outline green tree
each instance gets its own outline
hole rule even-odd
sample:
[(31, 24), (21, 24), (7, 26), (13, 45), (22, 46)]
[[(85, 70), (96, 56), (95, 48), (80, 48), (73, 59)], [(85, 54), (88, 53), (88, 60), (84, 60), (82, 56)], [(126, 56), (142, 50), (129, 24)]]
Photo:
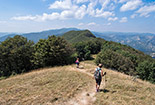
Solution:
[(102, 41), (103, 41), (105, 40), (97, 39), (93, 39), (88, 41), (82, 42), (74, 43), (74, 45), (73, 45), (76, 50), (78, 57), (82, 59), (83, 58), (86, 60), (91, 59), (91, 54), (95, 54), (99, 53), (101, 49)]
[(53, 36), (49, 36), (47, 40), (42, 40), (44, 39), (39, 40), (39, 41), (35, 46), (35, 48), (34, 59), (31, 61), (35, 64), (36, 68), (41, 67), (49, 66), (62, 65), (69, 64), (71, 61), (73, 52), (74, 52), (73, 48), (69, 45), (69, 43), (62, 38), (60, 37)]
[(109, 68), (116, 70), (120, 72), (123, 72), (127, 74), (131, 74), (134, 70), (134, 66), (130, 59), (126, 58), (120, 54), (118, 54), (118, 53), (111, 50), (102, 50), (97, 56), (95, 60), (95, 63), (98, 64), (100, 63), (104, 65), (104, 67)]
[(154, 83), (155, 83), (155, 61), (154, 60), (151, 62), (147, 60), (146, 61), (139, 63), (137, 69), (138, 75), (139, 75), (141, 79), (146, 80), (148, 80)]
[(9, 76), (13, 74), (16, 74), (26, 72), (30, 70), (31, 68), (32, 70), (32, 65), (31, 61), (33, 50), (34, 52), (33, 48), (33, 44), (35, 44), (31, 41), (29, 41), (25, 38), (21, 36), (17, 35), (12, 38), (9, 38), (5, 40), (5, 41), (0, 44), (0, 54), (1, 52), (0, 59), (0, 76)]

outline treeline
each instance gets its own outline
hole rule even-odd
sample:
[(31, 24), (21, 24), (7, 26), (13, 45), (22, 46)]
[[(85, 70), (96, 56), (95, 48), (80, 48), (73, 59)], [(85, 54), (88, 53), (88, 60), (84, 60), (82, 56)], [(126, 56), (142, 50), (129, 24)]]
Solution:
[(104, 39), (98, 38), (91, 38), (90, 40), (74, 43), (68, 43), (64, 38), (60, 37), (53, 36), (49, 36), (48, 39), (40, 39), (38, 43), (34, 44), (32, 41), (28, 41), (26, 38), (16, 35), (18, 36), (12, 37), (14, 38), (9, 38), (3, 42), (0, 43), (0, 77), (4, 76), (5, 77), (16, 74), (27, 72), (33, 69), (41, 68), (45, 67), (61, 65), (65, 65), (69, 64), (74, 63), (77, 56), (82, 60), (87, 60), (92, 59), (90, 54), (97, 54), (95, 61), (96, 64), (103, 63), (104, 67), (119, 71), (129, 75), (138, 75), (141, 79), (151, 81), (149, 82), (155, 83), (155, 60), (153, 59), (149, 56), (144, 54), (144, 53), (134, 49), (128, 46), (113, 42), (105, 41)]
[(14, 38), (9, 38), (4, 41), (0, 43), (0, 77), (8, 77), (8, 76), (22, 73), (27, 72), (30, 70), (38, 68), (47, 67), (49, 66), (64, 65), (72, 63), (74, 58), (73, 53), (74, 55), (74, 50), (71, 46), (67, 41), (60, 37), (53, 36), (49, 36), (48, 39), (40, 39), (38, 43), (34, 44), (32, 41), (28, 41), (26, 38), (16, 35), (18, 36), (12, 37)]

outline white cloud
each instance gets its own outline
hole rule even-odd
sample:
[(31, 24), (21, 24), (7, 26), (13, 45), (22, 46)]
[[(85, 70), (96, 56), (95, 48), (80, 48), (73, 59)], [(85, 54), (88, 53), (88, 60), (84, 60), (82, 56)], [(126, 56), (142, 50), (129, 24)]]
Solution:
[(115, 14), (113, 12), (105, 11), (104, 12), (96, 11), (96, 13), (95, 17), (102, 17), (106, 18), (111, 16), (115, 16)]
[(29, 16), (22, 16), (10, 18), (13, 20), (27, 20), (40, 21), (50, 20), (59, 19), (61, 18), (60, 14), (56, 12), (55, 12), (51, 14), (43, 13), (43, 15)]
[(72, 5), (72, 4), (71, 0), (65, 0), (63, 1), (56, 1), (52, 4), (50, 5), (49, 9), (71, 9)]
[(134, 18), (138, 15), (137, 14), (133, 14), (129, 17), (133, 19)]
[(80, 23), (77, 25), (81, 26), (85, 24), (84, 23)]
[(120, 21), (120, 23), (124, 23), (128, 21), (127, 18), (128, 17), (122, 17)]
[(71, 10), (67, 9), (64, 10), (60, 13), (56, 12), (50, 13), (52, 14), (43, 13), (43, 15), (29, 16), (24, 16), (14, 17), (11, 19), (16, 20), (29, 20), (40, 21), (53, 20), (58, 19), (63, 20), (71, 18), (82, 19), (86, 14), (86, 7), (87, 6), (83, 5), (79, 7), (77, 6), (72, 6), (72, 9)]
[(115, 18), (110, 17), (109, 16), (108, 21), (114, 21), (118, 20), (118, 17), (113, 17)]
[(89, 3), (87, 10), (87, 13), (92, 16), (96, 15), (95, 14), (94, 6), (96, 6), (92, 3)]
[(107, 24), (108, 26), (112, 24), (110, 23)]
[(55, 12), (51, 14), (47, 14), (45, 13), (41, 16), (35, 16), (38, 18), (35, 20), (39, 21), (52, 20), (56, 19), (60, 17), (60, 14)]
[(60, 15), (60, 19), (64, 19), (73, 18), (74, 16), (74, 12), (70, 10), (65, 10), (63, 11), (62, 11)]
[(143, 16), (148, 17), (149, 15), (149, 13), (154, 12), (155, 12), (155, 5), (149, 5), (151, 6), (146, 6), (142, 7), (138, 10), (135, 12), (138, 13), (141, 15), (139, 16)]
[(111, 3), (109, 7), (109, 10), (114, 10), (116, 7), (114, 3)]
[(103, 11), (107, 6), (110, 2), (110, 0), (99, 0), (99, 1), (102, 6), (101, 11)]
[(91, 26), (98, 25), (94, 22), (89, 23), (86, 25)]
[(79, 7), (75, 13), (75, 18), (80, 19), (81, 19), (85, 16), (86, 12), (86, 6), (85, 5), (81, 5), (83, 6)]
[(22, 16), (16, 17), (12, 17), (11, 20), (35, 20), (37, 18), (34, 16), (29, 15), (27, 16)]
[(128, 1), (130, 0), (119, 0), (119, 3), (123, 3)]
[(77, 3), (77, 4), (87, 2), (90, 0), (75, 0), (73, 1)]
[[(105, 11), (105, 9), (113, 10), (115, 7), (113, 3), (111, 3), (111, 5), (110, 2), (111, 0), (96, 0), (95, 2), (90, 0), (91, 1), (88, 5), (87, 12), (88, 15), (95, 17), (101, 17), (106, 18), (110, 16), (114, 16), (115, 14), (113, 12), (109, 11)], [(97, 4), (98, 2), (101, 6), (100, 10), (99, 8), (95, 8)], [(110, 8), (107, 8), (109, 4), (110, 6)]]
[(142, 1), (140, 0), (131, 0), (129, 1), (120, 8), (120, 11), (125, 12), (123, 11), (133, 10), (137, 9), (141, 4), (142, 6)]
[[(67, 19), (73, 18), (77, 19), (81, 19), (85, 16), (88, 15), (94, 17), (96, 17), (107, 18), (111, 16), (115, 16), (115, 15), (114, 11), (111, 11), (115, 8), (114, 3), (116, 0), (84, 0), (57, 0), (49, 6), (49, 9), (56, 9), (60, 10), (59, 12), (45, 13), (41, 14), (43, 15), (39, 15), (31, 16), (32, 15), (24, 16), (20, 16), (14, 17), (11, 19), (16, 20), (25, 20), (42, 21), (58, 19), (62, 20)], [(83, 5), (79, 5), (76, 3), (85, 3), (83, 2), (88, 2), (87, 4)], [(100, 9), (97, 5), (100, 5), (101, 7)], [(106, 9), (108, 10), (103, 10)]]

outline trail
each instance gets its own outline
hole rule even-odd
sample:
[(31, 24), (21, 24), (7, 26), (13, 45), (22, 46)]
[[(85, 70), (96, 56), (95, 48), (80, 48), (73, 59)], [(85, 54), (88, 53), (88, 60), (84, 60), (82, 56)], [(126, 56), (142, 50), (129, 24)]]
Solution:
[[(67, 102), (62, 104), (69, 105), (93, 105), (93, 102), (96, 100), (95, 95), (96, 91), (95, 93), (95, 86), (93, 83), (92, 86), (88, 87), (88, 89), (83, 91), (79, 93), (74, 97)], [(90, 73), (86, 72), (86, 70), (84, 69), (72, 68), (72, 70), (76, 70), (75, 71), (84, 73), (92, 77), (94, 76)]]
[[(93, 83), (90, 87), (89, 86), (87, 90), (83, 90), (82, 92), (78, 94), (74, 97), (72, 98), (67, 102), (66, 102), (62, 104), (69, 105), (93, 105), (93, 103), (94, 103), (96, 99), (95, 95), (96, 93), (95, 88), (96, 90), (95, 83), (95, 79), (94, 81), (94, 85)], [(89, 72), (86, 71), (88, 70), (83, 68), (83, 69), (76, 68), (74, 67), (73, 66), (71, 70), (75, 70), (75, 71), (84, 73), (92, 77), (93, 79), (93, 74), (92, 74)], [(101, 87), (103, 87), (102, 85)]]

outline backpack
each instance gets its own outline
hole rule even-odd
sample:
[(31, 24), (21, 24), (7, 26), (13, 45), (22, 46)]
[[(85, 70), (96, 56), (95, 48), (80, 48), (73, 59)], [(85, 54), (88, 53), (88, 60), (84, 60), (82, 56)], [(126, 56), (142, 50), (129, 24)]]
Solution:
[(95, 79), (101, 79), (100, 68), (96, 68), (96, 71), (95, 69), (94, 75)]

